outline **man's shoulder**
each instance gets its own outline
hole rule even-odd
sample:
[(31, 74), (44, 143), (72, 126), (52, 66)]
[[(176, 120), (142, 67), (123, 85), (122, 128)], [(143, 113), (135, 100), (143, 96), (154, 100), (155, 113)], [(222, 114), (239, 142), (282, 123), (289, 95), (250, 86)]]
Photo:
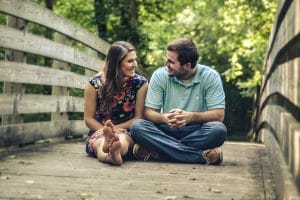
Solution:
[(164, 79), (168, 78), (168, 75), (166, 67), (160, 67), (156, 69), (153, 73), (151, 78), (154, 77), (158, 79), (162, 79), (166, 80)]
[(219, 72), (218, 72), (214, 69), (212, 67), (206, 66), (208, 65), (197, 64), (197, 71), (198, 71), (197, 75), (199, 76), (206, 77), (219, 76)]

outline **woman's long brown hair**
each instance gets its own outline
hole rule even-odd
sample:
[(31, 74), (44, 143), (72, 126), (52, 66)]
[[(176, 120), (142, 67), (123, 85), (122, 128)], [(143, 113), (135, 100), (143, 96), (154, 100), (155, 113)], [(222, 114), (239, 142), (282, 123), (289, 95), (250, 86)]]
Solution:
[(134, 46), (127, 42), (123, 41), (119, 41), (112, 44), (108, 52), (103, 70), (103, 78), (104, 82), (102, 90), (102, 97), (100, 100), (100, 108), (102, 113), (108, 115), (112, 114), (111, 113), (111, 109), (112, 100), (113, 102), (115, 96), (119, 94), (122, 88), (123, 84), (123, 77), (121, 69), (121, 64), (122, 60), (126, 57), (128, 53), (132, 51), (136, 51), (134, 47)]

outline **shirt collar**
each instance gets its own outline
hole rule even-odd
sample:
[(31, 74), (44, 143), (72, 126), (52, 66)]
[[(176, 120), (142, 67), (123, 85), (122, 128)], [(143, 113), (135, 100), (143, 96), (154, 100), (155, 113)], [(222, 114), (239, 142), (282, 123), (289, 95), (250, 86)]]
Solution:
[(201, 81), (201, 77), (200, 74), (202, 73), (203, 67), (202, 65), (198, 64), (196, 64), (196, 72), (195, 74), (188, 83), (185, 83), (177, 78), (178, 77), (172, 77), (173, 80), (178, 83), (182, 85), (187, 87), (188, 86), (192, 86), (192, 85), (200, 82)]

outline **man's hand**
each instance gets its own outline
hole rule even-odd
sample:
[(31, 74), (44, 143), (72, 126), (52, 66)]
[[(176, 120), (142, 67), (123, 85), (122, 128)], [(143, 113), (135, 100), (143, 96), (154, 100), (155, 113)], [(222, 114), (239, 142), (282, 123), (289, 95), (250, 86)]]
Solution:
[(177, 109), (173, 109), (166, 115), (167, 119), (167, 123), (170, 127), (175, 128), (179, 128), (183, 127), (189, 122), (190, 118), (189, 112), (186, 112), (180, 109), (176, 108)]

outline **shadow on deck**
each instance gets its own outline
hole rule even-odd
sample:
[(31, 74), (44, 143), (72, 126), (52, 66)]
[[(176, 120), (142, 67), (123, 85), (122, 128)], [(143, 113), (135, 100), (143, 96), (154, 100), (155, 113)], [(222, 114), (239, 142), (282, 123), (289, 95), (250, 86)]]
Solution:
[(41, 147), (35, 147), (2, 157), (0, 161), (1, 178), (0, 183), (1, 192), (0, 199), (112, 199), (160, 199), (164, 200), (183, 199), (205, 199), (209, 200), (226, 199), (232, 200), (275, 199), (274, 183), (270, 165), (264, 146), (260, 144), (237, 142), (226, 142), (224, 146), (224, 162), (219, 166), (209, 166), (193, 164), (130, 161), (126, 162), (120, 167), (114, 167), (99, 162), (95, 159), (87, 157), (84, 150), (85, 146), (83, 142), (64, 142), (66, 143), (52, 144)]

